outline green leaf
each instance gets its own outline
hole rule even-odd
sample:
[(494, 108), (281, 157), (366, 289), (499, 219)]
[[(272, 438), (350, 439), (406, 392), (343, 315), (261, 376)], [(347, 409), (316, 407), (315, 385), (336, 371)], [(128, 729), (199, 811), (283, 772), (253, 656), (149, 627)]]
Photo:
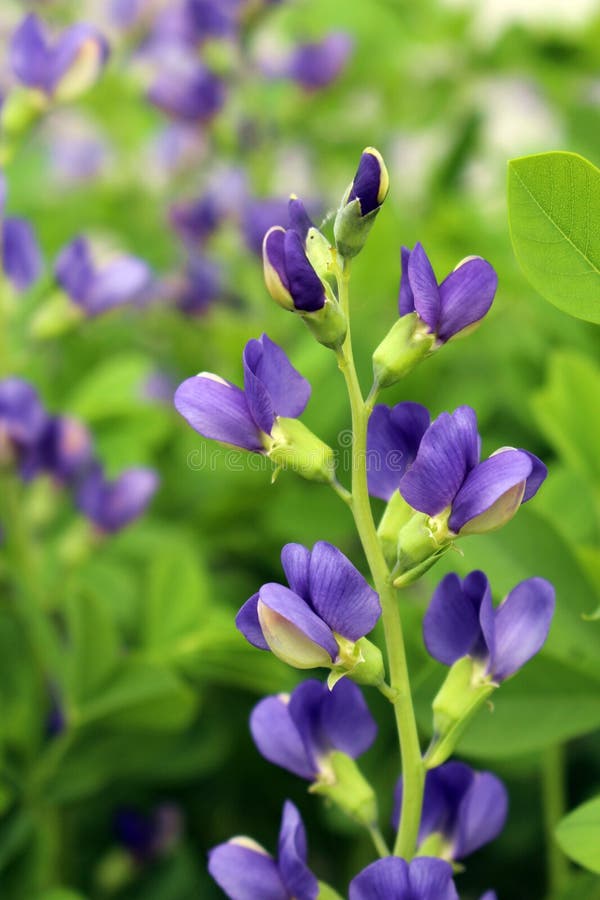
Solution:
[(600, 874), (600, 796), (583, 804), (567, 815), (559, 824), (556, 829), (556, 838), (564, 853), (577, 863), (593, 872)]
[(319, 881), (319, 891), (318, 895), (317, 900), (342, 900), (341, 896), (335, 890), (325, 883)]
[(148, 358), (140, 354), (125, 353), (115, 356), (111, 356), (80, 380), (67, 406), (70, 411), (89, 422), (93, 422), (115, 416), (126, 415), (138, 411), (143, 404), (142, 395), (143, 384), (151, 373), (152, 365)]
[(600, 170), (578, 154), (563, 152), (550, 152), (511, 160), (509, 164), (508, 199), (511, 234), (516, 256), (528, 280), (545, 298), (563, 311), (577, 318), (600, 324)]
[(118, 665), (119, 649), (118, 635), (110, 614), (110, 609), (99, 596), (88, 591), (82, 592), (70, 597), (67, 602), (67, 623), (70, 643), (70, 647), (66, 662), (67, 687), (76, 706), (81, 704), (98, 693), (113, 674)]

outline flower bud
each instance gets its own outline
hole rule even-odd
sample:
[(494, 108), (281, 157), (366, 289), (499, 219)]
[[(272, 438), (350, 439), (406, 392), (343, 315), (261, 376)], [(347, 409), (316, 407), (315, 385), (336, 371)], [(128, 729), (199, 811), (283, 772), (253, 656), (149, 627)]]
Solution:
[(376, 823), (378, 815), (376, 798), (373, 789), (362, 774), (354, 759), (340, 751), (336, 750), (327, 755), (327, 772), (309, 789), (311, 793), (317, 793), (327, 798), (337, 806), (352, 819), (362, 825), (370, 827)]
[(481, 664), (466, 655), (452, 665), (442, 686), (432, 703), (434, 732), (433, 740), (425, 756), (426, 768), (435, 768), (443, 763), (452, 755), (463, 733), (476, 713), (498, 686), (483, 675)]
[(353, 181), (347, 190), (335, 220), (334, 231), (337, 249), (342, 257), (351, 258), (358, 254), (364, 245), (378, 212), (386, 197), (389, 189), (389, 176), (381, 154), (376, 149), (369, 147), (363, 153)]
[(404, 377), (423, 359), (430, 353), (433, 348), (435, 341), (434, 335), (429, 334), (419, 327), (419, 320), (416, 312), (401, 317), (393, 326), (373, 354), (373, 369), (375, 381), (382, 387), (389, 387)]
[(274, 424), (271, 432), (272, 442), (268, 451), (268, 456), (279, 467), (283, 469), (290, 469), (308, 480), (324, 483), (329, 483), (333, 480), (335, 471), (335, 458), (333, 450), (322, 441), (301, 422), (296, 419), (279, 417)]

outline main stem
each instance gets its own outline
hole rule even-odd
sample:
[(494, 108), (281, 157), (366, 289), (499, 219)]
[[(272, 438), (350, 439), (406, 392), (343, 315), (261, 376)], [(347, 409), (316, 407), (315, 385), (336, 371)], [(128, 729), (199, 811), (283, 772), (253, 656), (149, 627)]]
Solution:
[(564, 747), (559, 745), (546, 749), (542, 761), (542, 779), (543, 805), (546, 837), (547, 875), (549, 894), (554, 897), (564, 889), (569, 877), (569, 864), (555, 838), (555, 828), (566, 812), (565, 755)]
[(382, 617), (388, 662), (390, 683), (393, 693), (392, 700), (400, 746), (403, 780), (403, 790), (400, 822), (393, 853), (410, 861), (415, 852), (421, 816), (425, 774), (412, 700), (403, 634), (396, 594), (377, 534), (372, 512), (368, 490), (366, 465), (367, 453), (367, 428), (370, 410), (363, 397), (355, 368), (349, 322), (349, 271), (347, 262), (339, 282), (340, 300), (348, 321), (348, 333), (338, 357), (339, 366), (345, 378), (351, 409), (353, 433), (352, 460), (352, 510), (356, 526), (382, 607)]

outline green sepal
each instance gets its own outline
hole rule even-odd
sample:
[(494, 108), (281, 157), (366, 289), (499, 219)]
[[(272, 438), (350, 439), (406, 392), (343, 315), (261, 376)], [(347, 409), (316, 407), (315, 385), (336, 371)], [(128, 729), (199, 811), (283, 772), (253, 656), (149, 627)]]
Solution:
[(355, 642), (350, 641), (336, 634), (336, 640), (340, 648), (338, 659), (333, 667), (327, 680), (328, 688), (332, 689), (341, 678), (347, 677), (357, 684), (376, 687), (382, 684), (385, 678), (385, 670), (383, 656), (380, 649), (374, 644), (364, 637)]
[(372, 787), (362, 774), (354, 759), (340, 751), (334, 750), (327, 757), (327, 771), (309, 789), (311, 793), (315, 793), (325, 797), (341, 809), (345, 814), (358, 823), (367, 827), (372, 827), (377, 820), (378, 813), (376, 797)]
[(338, 302), (327, 297), (324, 305), (321, 309), (314, 312), (302, 313), (302, 318), (317, 341), (330, 349), (338, 349), (344, 341), (347, 333), (347, 320)]
[(336, 257), (335, 250), (328, 239), (315, 227), (311, 227), (307, 233), (305, 243), (305, 252), (308, 259), (313, 268), (322, 281), (335, 283)]
[(317, 900), (342, 900), (342, 897), (332, 888), (324, 882), (318, 882), (319, 892), (317, 896)]
[[(357, 198), (348, 203), (344, 201), (337, 213), (334, 225), (334, 234), (338, 253), (343, 257), (348, 259), (357, 255), (363, 248), (379, 211), (380, 206), (373, 210), (364, 217), (361, 213), (360, 200)], [(347, 191), (347, 196), (352, 186)]]
[(413, 515), (414, 511), (404, 499), (399, 491), (395, 491), (387, 505), (377, 529), (377, 533), (384, 555), (389, 566), (393, 569), (396, 565), (398, 558), (398, 539), (400, 531)]
[(434, 832), (428, 835), (418, 847), (416, 856), (429, 857), (445, 858), (445, 853), (447, 849), (447, 842), (441, 832)]
[(335, 473), (335, 455), (333, 450), (297, 419), (280, 417), (276, 421), (271, 432), (272, 442), (268, 450), (268, 457), (281, 469), (290, 469), (308, 480), (324, 483), (332, 483)]
[(481, 665), (467, 656), (460, 659), (452, 665), (442, 686), (432, 703), (434, 734), (432, 742), (424, 757), (426, 768), (431, 769), (438, 767), (452, 755), (463, 733), (477, 712), (499, 686), (482, 674)]
[(418, 314), (414, 312), (403, 316), (394, 324), (386, 336), (373, 353), (373, 370), (375, 382), (382, 388), (391, 386), (411, 372), (417, 364), (432, 352), (435, 341), (435, 335), (427, 333), (420, 327), (421, 323)]
[(432, 518), (423, 513), (415, 512), (401, 529), (398, 535), (397, 558), (395, 586), (403, 586), (409, 584), (430, 568), (443, 552), (451, 546), (453, 537), (446, 527), (444, 513), (438, 517)]

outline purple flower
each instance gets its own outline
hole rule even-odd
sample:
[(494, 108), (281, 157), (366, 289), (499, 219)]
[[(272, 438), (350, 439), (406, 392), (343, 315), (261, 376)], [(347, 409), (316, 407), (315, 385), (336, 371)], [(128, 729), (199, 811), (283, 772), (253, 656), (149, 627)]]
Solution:
[(154, 808), (149, 815), (135, 808), (125, 807), (117, 811), (114, 824), (117, 839), (131, 854), (139, 864), (146, 864), (168, 853), (180, 836), (182, 828), (182, 817), (180, 809), (172, 803), (163, 803)]
[(41, 472), (46, 472), (60, 483), (71, 483), (92, 462), (92, 440), (88, 429), (76, 419), (63, 416), (59, 417), (47, 418), (45, 428), (37, 441), (29, 448), (22, 461), (21, 471), (24, 478), (29, 479)]
[[(449, 861), (462, 860), (499, 835), (505, 824), (508, 808), (508, 797), (505, 787), (497, 777), (488, 772), (476, 772), (467, 765), (457, 762), (449, 762), (437, 768), (427, 772), (422, 813), (418, 838), (418, 846), (433, 847), (433, 841), (439, 841), (435, 852)], [(404, 783), (400, 777), (396, 788), (394, 808), (392, 820), (394, 827), (398, 828)]]
[(0, 462), (12, 459), (15, 453), (20, 456), (39, 441), (44, 432), (47, 422), (47, 415), (34, 388), (25, 381), (14, 376), (0, 380)]
[(2, 271), (11, 282), (15, 290), (23, 291), (30, 287), (40, 275), (42, 266), (40, 250), (31, 225), (24, 218), (4, 217), (4, 209), (6, 194), (6, 182), (3, 174), (0, 170), (0, 259)]
[(387, 195), (389, 188), (389, 176), (381, 154), (374, 148), (368, 147), (362, 153), (358, 168), (345, 201), (346, 205), (350, 204), (354, 201), (358, 201), (361, 216), (365, 217), (379, 210)]
[(109, 48), (105, 39), (94, 27), (81, 23), (74, 25), (63, 32), (53, 44), (49, 41), (38, 17), (31, 13), (22, 22), (13, 36), (10, 49), (12, 70), (18, 79), (25, 85), (62, 100), (69, 100), (77, 97), (96, 82), (108, 57)]
[(218, 263), (203, 256), (194, 255), (189, 259), (182, 278), (177, 278), (171, 290), (179, 309), (187, 315), (194, 316), (203, 315), (223, 293), (223, 273)]
[(150, 267), (143, 261), (131, 255), (118, 255), (98, 264), (94, 261), (91, 244), (84, 237), (77, 237), (63, 248), (55, 263), (55, 276), (60, 285), (74, 302), (90, 317), (96, 316), (130, 302), (136, 302), (146, 299), (152, 290), (154, 282)]
[(270, 650), (285, 662), (298, 668), (330, 667), (345, 653), (344, 640), (352, 645), (371, 631), (379, 618), (381, 611), (378, 595), (340, 550), (327, 542), (321, 541), (315, 544), (312, 551), (299, 544), (288, 544), (283, 548), (281, 556), (282, 565), (290, 587), (275, 583), (267, 583), (243, 605), (236, 618), (236, 625), (252, 645), (264, 650)]
[(215, 38), (229, 37), (235, 34), (236, 30), (238, 9), (240, 5), (240, 0), (185, 0), (185, 7), (187, 15), (199, 41)]
[(479, 257), (469, 257), (458, 265), (439, 286), (431, 264), (421, 244), (417, 243), (413, 251), (402, 248), (402, 275), (399, 298), (399, 311), (401, 316), (416, 312), (426, 327), (427, 331), (436, 335), (437, 343), (441, 345), (460, 332), (482, 319), (491, 307), (497, 288), (498, 278), (492, 266), (485, 260)]
[(301, 44), (296, 47), (284, 72), (289, 77), (296, 81), (305, 91), (315, 91), (326, 87), (338, 78), (343, 71), (353, 50), (353, 40), (346, 32), (333, 32), (324, 37), (321, 41)]
[(413, 508), (430, 516), (436, 516), (448, 510), (448, 527), (453, 534), (481, 533), (497, 529), (513, 517), (520, 505), (534, 496), (547, 474), (547, 469), (537, 457), (522, 449), (502, 448), (480, 463), (481, 440), (478, 433), (476, 414), (469, 406), (461, 406), (453, 414), (442, 413), (431, 425), (422, 438), (415, 460), (400, 481), (399, 489), (402, 496)]
[(316, 312), (324, 307), (326, 300), (325, 286), (309, 261), (304, 248), (304, 242), (294, 229), (286, 230), (277, 226), (270, 229), (265, 236), (263, 246), (263, 254), (265, 281), (270, 294), (278, 303), (288, 309), (307, 313)]
[(158, 476), (153, 470), (146, 468), (130, 468), (121, 473), (119, 477), (112, 481), (106, 479), (99, 464), (94, 465), (87, 472), (78, 487), (76, 498), (78, 508), (103, 533), (115, 533), (143, 514), (158, 487)]
[(277, 860), (273, 859), (264, 849), (250, 838), (238, 837), (216, 847), (210, 851), (208, 868), (211, 875), (230, 900), (316, 900), (319, 892), (318, 882), (307, 866), (307, 843), (305, 830), (298, 811), (290, 801), (285, 802), (280, 830)]
[(269, 761), (309, 781), (316, 781), (319, 777), (328, 775), (328, 755), (336, 749), (356, 759), (370, 747), (376, 737), (377, 727), (370, 713), (359, 687), (346, 679), (339, 682), (330, 690), (325, 684), (312, 679), (302, 683), (289, 695), (276, 695), (265, 698), (256, 705), (251, 714), (250, 727), (254, 741), (261, 754)]
[(218, 228), (222, 220), (222, 214), (217, 197), (209, 191), (197, 200), (182, 202), (172, 206), (170, 212), (170, 222), (184, 242), (194, 248), (202, 247)]
[(473, 571), (463, 581), (453, 572), (444, 577), (436, 589), (424, 619), (423, 630), (426, 647), (433, 657), (448, 666), (465, 656), (470, 656), (483, 667), (485, 676), (498, 683), (510, 677), (540, 650), (547, 638), (555, 606), (555, 592), (553, 586), (543, 578), (533, 577), (519, 583), (498, 607), (494, 608), (489, 582), (482, 571)]
[(176, 408), (195, 430), (205, 437), (258, 453), (265, 453), (268, 440), (278, 416), (296, 418), (304, 411), (310, 395), (310, 385), (293, 367), (282, 349), (263, 334), (260, 339), (250, 340), (246, 345), (243, 356), (244, 372), (244, 390), (210, 373), (201, 373), (183, 382), (176, 391), (174, 400)]
[(415, 460), (422, 438), (430, 424), (430, 415), (425, 407), (417, 403), (406, 401), (398, 404), (392, 408), (382, 405), (375, 406), (368, 424), (367, 447), (367, 464), (369, 491), (371, 495), (389, 501), (398, 488), (401, 480), (407, 469)]
[(288, 201), (280, 198), (269, 198), (265, 199), (253, 199), (247, 200), (242, 211), (241, 226), (244, 238), (249, 250), (259, 256), (263, 253), (263, 241), (268, 230), (275, 226), (285, 226), (288, 221)]
[(417, 858), (408, 863), (399, 857), (386, 857), (370, 865), (354, 878), (350, 885), (349, 900), (458, 900), (458, 895), (452, 880), (452, 867), (443, 860), (426, 857)]
[(148, 99), (162, 111), (176, 118), (197, 123), (209, 122), (221, 109), (226, 99), (224, 82), (201, 63), (193, 52), (186, 50), (182, 45), (175, 45), (160, 54), (158, 73), (148, 91)]

